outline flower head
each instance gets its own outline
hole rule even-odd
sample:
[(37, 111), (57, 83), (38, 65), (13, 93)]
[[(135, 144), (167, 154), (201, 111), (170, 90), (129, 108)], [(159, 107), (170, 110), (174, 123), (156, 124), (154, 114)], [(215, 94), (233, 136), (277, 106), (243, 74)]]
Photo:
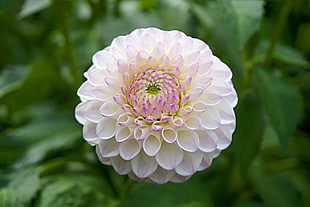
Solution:
[(144, 180), (155, 183), (178, 182), (184, 182), (196, 172), (208, 168), (215, 157), (231, 143), (232, 134), (235, 128), (235, 115), (233, 109), (237, 102), (237, 96), (231, 81), (232, 74), (229, 68), (214, 55), (206, 44), (200, 40), (190, 37), (179, 31), (164, 31), (154, 28), (135, 29), (130, 35), (116, 37), (110, 46), (94, 54), (93, 59), (93, 64), (84, 75), (87, 79), (77, 91), (82, 101), (76, 108), (76, 118), (83, 126), (83, 136), (88, 143), (96, 146), (97, 155), (102, 163), (110, 165), (121, 175), (128, 174), (133, 180)]

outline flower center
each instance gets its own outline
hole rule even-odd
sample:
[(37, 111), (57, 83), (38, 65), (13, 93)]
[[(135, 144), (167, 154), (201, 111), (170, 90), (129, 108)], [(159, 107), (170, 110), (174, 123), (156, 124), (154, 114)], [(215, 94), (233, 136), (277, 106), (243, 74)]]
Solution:
[(146, 88), (146, 92), (149, 94), (155, 95), (158, 94), (158, 93), (161, 89), (159, 86), (154, 83), (150, 83), (148, 87)]
[(179, 88), (179, 82), (177, 78), (171, 73), (170, 69), (163, 69), (156, 67), (151, 68), (145, 68), (142, 73), (137, 74), (133, 74), (131, 81), (127, 89), (128, 93), (128, 101), (129, 105), (131, 105), (133, 113), (138, 117), (148, 118), (150, 120), (159, 120), (163, 114), (170, 116), (176, 112), (179, 108), (180, 95), (181, 95)]

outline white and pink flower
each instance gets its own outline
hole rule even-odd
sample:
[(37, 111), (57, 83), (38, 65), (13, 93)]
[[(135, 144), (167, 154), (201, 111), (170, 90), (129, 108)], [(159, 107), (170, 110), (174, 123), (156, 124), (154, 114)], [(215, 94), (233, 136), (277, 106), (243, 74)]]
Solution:
[(134, 180), (144, 180), (155, 183), (178, 182), (184, 182), (196, 172), (208, 168), (213, 160), (221, 151), (230, 145), (233, 132), (235, 128), (235, 115), (233, 109), (237, 103), (237, 96), (231, 81), (232, 75), (231, 70), (213, 54), (208, 46), (200, 40), (190, 37), (179, 31), (163, 31), (156, 28), (135, 29), (130, 35), (116, 37), (110, 46), (94, 54), (93, 59), (93, 64), (84, 75), (87, 79), (77, 91), (82, 101), (76, 108), (76, 118), (83, 126), (83, 137), (90, 144), (96, 146), (97, 155), (102, 163), (110, 165), (121, 175), (127, 174)]

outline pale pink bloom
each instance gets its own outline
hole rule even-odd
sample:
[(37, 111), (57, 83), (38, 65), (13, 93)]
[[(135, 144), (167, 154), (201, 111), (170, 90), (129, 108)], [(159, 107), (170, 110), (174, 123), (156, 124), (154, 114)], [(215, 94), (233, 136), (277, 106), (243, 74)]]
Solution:
[(101, 162), (112, 166), (119, 174), (124, 175), (128, 174), (134, 180), (143, 180), (154, 183), (179, 182), (184, 182), (196, 172), (208, 168), (213, 160), (221, 151), (230, 145), (235, 125), (235, 115), (233, 109), (237, 103), (237, 96), (231, 81), (232, 73), (228, 66), (215, 56), (207, 45), (200, 40), (190, 37), (179, 31), (163, 31), (156, 28), (135, 29), (130, 35), (116, 37), (110, 46), (94, 54), (92, 59), (93, 64), (85, 74), (86, 80), (77, 91), (82, 101), (76, 108), (75, 117), (83, 126), (83, 136), (88, 143), (96, 147), (97, 154)]

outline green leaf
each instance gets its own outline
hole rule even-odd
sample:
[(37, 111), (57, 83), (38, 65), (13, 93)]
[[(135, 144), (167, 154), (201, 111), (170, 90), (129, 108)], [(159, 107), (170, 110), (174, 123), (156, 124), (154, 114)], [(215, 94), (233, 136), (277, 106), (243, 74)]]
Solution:
[[(54, 151), (58, 151), (72, 147), (81, 135), (80, 126), (73, 120), (69, 120), (62, 116), (56, 117), (49, 116), (48, 119), (38, 120), (26, 126), (15, 131), (15, 135), (11, 134), (15, 136), (21, 141), (25, 140), (29, 140), (30, 142), (23, 155), (17, 162), (14, 166), (19, 168), (23, 166), (33, 164), (38, 162), (42, 160), (50, 153)], [(80, 142), (83, 142), (82, 137)]]
[(21, 66), (15, 65), (13, 66), (9, 66), (5, 68), (4, 69), (1, 73), (0, 76), (0, 98), (4, 96), (4, 95), (21, 87), (26, 77), (28, 72), (28, 68), (24, 66)]
[[(277, 60), (284, 62), (284, 63), (298, 66), (308, 68), (310, 68), (310, 64), (309, 62), (301, 52), (294, 48), (291, 47), (280, 43), (276, 45), (273, 57)], [(261, 41), (256, 50), (255, 55), (255, 60), (256, 62), (264, 60), (266, 52), (267, 52), (269, 46), (269, 42), (265, 40)]]
[[(35, 206), (42, 207), (61, 207), (65, 206), (76, 207), (82, 207), (87, 206), (98, 207), (105, 206), (110, 207), (115, 206), (115, 201), (103, 194), (101, 189), (96, 189), (82, 177), (72, 176), (71, 179), (69, 175), (69, 177), (57, 177), (46, 184), (46, 185), (43, 189), (39, 199)], [(101, 188), (105, 188), (107, 186), (101, 186)]]
[(12, 189), (14, 189), (17, 195), (17, 200), (22, 203), (28, 203), (30, 202), (32, 198), (34, 198), (40, 186), (40, 181), (37, 169), (31, 168), (33, 169), (28, 169), (21, 171), (20, 171), (15, 174), (13, 174), (13, 176), (9, 185)]
[[(220, 34), (219, 38), (228, 38), (229, 44), (235, 44), (239, 49), (243, 48), (248, 39), (259, 29), (260, 23), (263, 13), (263, 1), (261, 0), (250, 1), (246, 0), (219, 0), (215, 1), (209, 1), (205, 8), (194, 4), (192, 6), (193, 11), (202, 22), (209, 28), (215, 31), (211, 32), (216, 35)], [(226, 39), (221, 39), (224, 41)]]
[(8, 7), (15, 2), (19, 1), (21, 0), (1, 0), (0, 3), (0, 9), (4, 9), (4, 8)]
[(142, 207), (149, 206), (147, 207), (170, 206), (187, 206), (187, 204), (190, 206), (212, 206), (210, 198), (210, 193), (207, 186), (203, 185), (199, 180), (194, 177), (188, 181), (184, 183), (180, 184), (169, 183), (160, 185), (156, 185), (145, 183), (138, 183), (129, 194), (126, 198), (122, 207), (129, 207), (133, 206), (138, 207)]
[(51, 4), (51, 0), (25, 0), (23, 4), (21, 12), (19, 13), (19, 17), (22, 18), (26, 17), (42, 10), (46, 8)]
[(13, 189), (9, 188), (1, 188), (0, 191), (0, 206), (3, 207), (17, 207), (21, 206), (17, 204), (16, 199), (17, 201), (16, 195), (17, 197), (17, 194)]
[(245, 0), (233, 0), (232, 3), (233, 8), (237, 17), (237, 21), (238, 21), (237, 25), (239, 48), (243, 48), (249, 38), (259, 29), (261, 20), (263, 15), (263, 7), (264, 1), (258, 0), (253, 1)]
[(271, 122), (278, 135), (283, 147), (287, 147), (289, 139), (296, 127), (301, 116), (302, 110), (302, 99), (300, 93), (294, 85), (280, 77), (272, 73), (261, 68), (258, 68), (254, 74), (255, 84), (261, 98), (265, 106)]
[(10, 181), (7, 187), (0, 189), (0, 206), (3, 207), (16, 207), (29, 206), (29, 205), (31, 201), (36, 195), (39, 189), (40, 185), (40, 180), (39, 178), (37, 169), (31, 168), (33, 169), (28, 169), (17, 172), (15, 172), (9, 175)]
[(261, 103), (256, 93), (252, 90), (245, 92), (240, 98), (238, 105), (236, 109), (237, 122), (236, 127), (237, 125), (236, 131), (234, 135), (232, 148), (233, 146), (234, 153), (239, 164), (242, 175), (246, 174), (247, 170), (254, 158), (258, 155), (263, 138), (263, 133), (265, 125), (263, 118), (263, 113)]
[(229, 65), (234, 73), (233, 79), (236, 87), (238, 89), (242, 88), (244, 65), (243, 60), (244, 58), (241, 53), (242, 50), (249, 39), (259, 28), (263, 12), (263, 1), (261, 0), (252, 1), (244, 0), (217, 0), (215, 1), (209, 1), (204, 5), (200, 5), (192, 3), (190, 8), (194, 14), (201, 22), (203, 27), (202, 27), (201, 35), (211, 47), (215, 54), (216, 54), (225, 62)]
[(253, 179), (254, 185), (261, 198), (271, 207), (291, 207), (302, 206), (302, 202), (299, 198), (299, 194), (298, 190), (294, 184), (289, 180), (286, 177), (278, 175), (268, 175), (270, 176), (262, 175), (255, 175)]

